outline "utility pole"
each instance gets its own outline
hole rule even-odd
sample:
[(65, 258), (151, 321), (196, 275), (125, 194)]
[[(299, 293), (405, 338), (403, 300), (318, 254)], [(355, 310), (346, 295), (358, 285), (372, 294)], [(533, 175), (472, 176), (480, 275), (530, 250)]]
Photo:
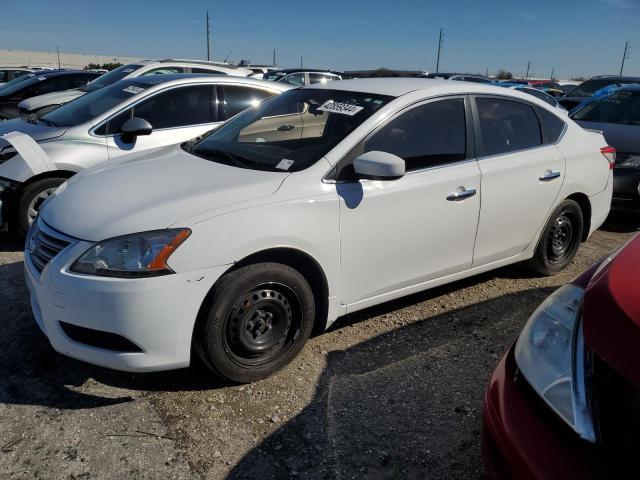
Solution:
[(623, 70), (625, 61), (628, 57), (629, 51), (629, 44), (628, 40), (625, 44), (624, 52), (621, 65), (620, 71), (620, 75), (623, 75)]
[(209, 14), (207, 9), (206, 14), (206, 33), (207, 53), (207, 61), (210, 61), (210, 33)]
[(301, 55), (300, 60), (300, 68), (303, 68), (303, 58)]
[(60, 56), (59, 52), (59, 48), (57, 46), (56, 48), (58, 63), (58, 69), (62, 68), (61, 67)]
[(555, 70), (552, 68), (550, 80), (553, 81), (554, 79), (554, 74)]
[(438, 43), (437, 56), (436, 73), (439, 73), (440, 55), (442, 47), (443, 34), (443, 30), (444, 29), (440, 28), (439, 35)]
[(277, 50), (273, 49), (273, 61), (272, 66), (276, 67), (276, 51)]
[(526, 79), (528, 80), (529, 79), (529, 75), (531, 63), (530, 60), (527, 65), (527, 68), (525, 78)]

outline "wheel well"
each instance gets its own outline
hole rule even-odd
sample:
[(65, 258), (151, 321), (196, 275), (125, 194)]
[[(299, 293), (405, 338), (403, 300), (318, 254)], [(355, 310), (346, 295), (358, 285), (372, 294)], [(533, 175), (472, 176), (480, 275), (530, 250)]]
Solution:
[(581, 193), (575, 193), (566, 198), (576, 201), (580, 207), (582, 211), (584, 222), (585, 228), (582, 235), (582, 242), (586, 241), (588, 237), (591, 225), (591, 214), (592, 214), (590, 202), (586, 194)]
[(37, 181), (49, 178), (63, 178), (67, 179), (71, 177), (77, 173), (72, 171), (64, 170), (52, 170), (34, 176), (30, 178), (19, 186), (17, 193), (21, 193), (25, 188)]
[(306, 278), (310, 285), (313, 293), (316, 306), (316, 315), (314, 321), (314, 334), (322, 332), (325, 328), (328, 312), (329, 304), (328, 298), (329, 292), (327, 279), (321, 266), (313, 257), (306, 253), (293, 248), (281, 247), (266, 250), (255, 253), (235, 263), (229, 272), (247, 265), (262, 262), (276, 262), (288, 265), (296, 269)]

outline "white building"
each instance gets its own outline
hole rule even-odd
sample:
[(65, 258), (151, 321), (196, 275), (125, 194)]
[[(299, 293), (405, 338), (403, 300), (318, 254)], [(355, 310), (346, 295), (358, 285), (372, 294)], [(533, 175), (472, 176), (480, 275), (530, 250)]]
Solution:
[[(40, 66), (45, 67), (58, 68), (58, 55), (56, 51), (50, 52), (11, 50), (0, 50), (0, 66)], [(59, 56), (61, 68), (71, 68), (82, 69), (90, 63), (99, 64), (119, 62), (118, 63), (126, 64), (140, 60), (140, 58), (124, 56), (90, 55), (68, 53), (60, 52)]]

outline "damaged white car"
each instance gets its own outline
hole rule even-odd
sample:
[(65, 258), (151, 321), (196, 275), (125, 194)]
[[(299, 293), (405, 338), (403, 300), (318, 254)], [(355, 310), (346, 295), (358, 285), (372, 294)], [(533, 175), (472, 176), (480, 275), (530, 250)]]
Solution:
[(123, 80), (77, 99), (50, 112), (39, 119), (16, 119), (0, 124), (0, 228), (9, 222), (20, 235), (25, 235), (40, 206), (59, 185), (76, 173), (88, 167), (132, 153), (158, 147), (181, 143), (199, 136), (215, 128), (224, 121), (251, 106), (292, 87), (286, 85), (239, 77), (206, 75), (202, 76), (178, 74), (150, 76)]

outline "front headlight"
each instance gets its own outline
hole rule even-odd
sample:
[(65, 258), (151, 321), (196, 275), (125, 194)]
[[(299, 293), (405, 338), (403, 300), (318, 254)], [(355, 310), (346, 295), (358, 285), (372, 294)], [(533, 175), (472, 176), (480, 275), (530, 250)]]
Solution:
[(584, 365), (585, 355), (582, 332), (582, 327), (579, 317), (585, 289), (573, 284), (568, 284), (558, 290), (546, 299), (534, 313), (525, 326), (515, 346), (515, 357), (519, 370), (530, 385), (561, 418), (585, 440), (594, 441), (595, 436), (587, 399), (585, 384), (586, 377)]
[(640, 154), (635, 155), (631, 154), (631, 155), (618, 154), (616, 160), (616, 168), (640, 169)]
[(175, 250), (192, 232), (188, 229), (168, 229), (135, 234), (113, 238), (96, 244), (81, 256), (71, 267), (71, 271), (78, 273), (103, 276), (128, 278), (135, 277), (146, 277), (163, 275), (175, 272), (166, 263), (168, 258)]

